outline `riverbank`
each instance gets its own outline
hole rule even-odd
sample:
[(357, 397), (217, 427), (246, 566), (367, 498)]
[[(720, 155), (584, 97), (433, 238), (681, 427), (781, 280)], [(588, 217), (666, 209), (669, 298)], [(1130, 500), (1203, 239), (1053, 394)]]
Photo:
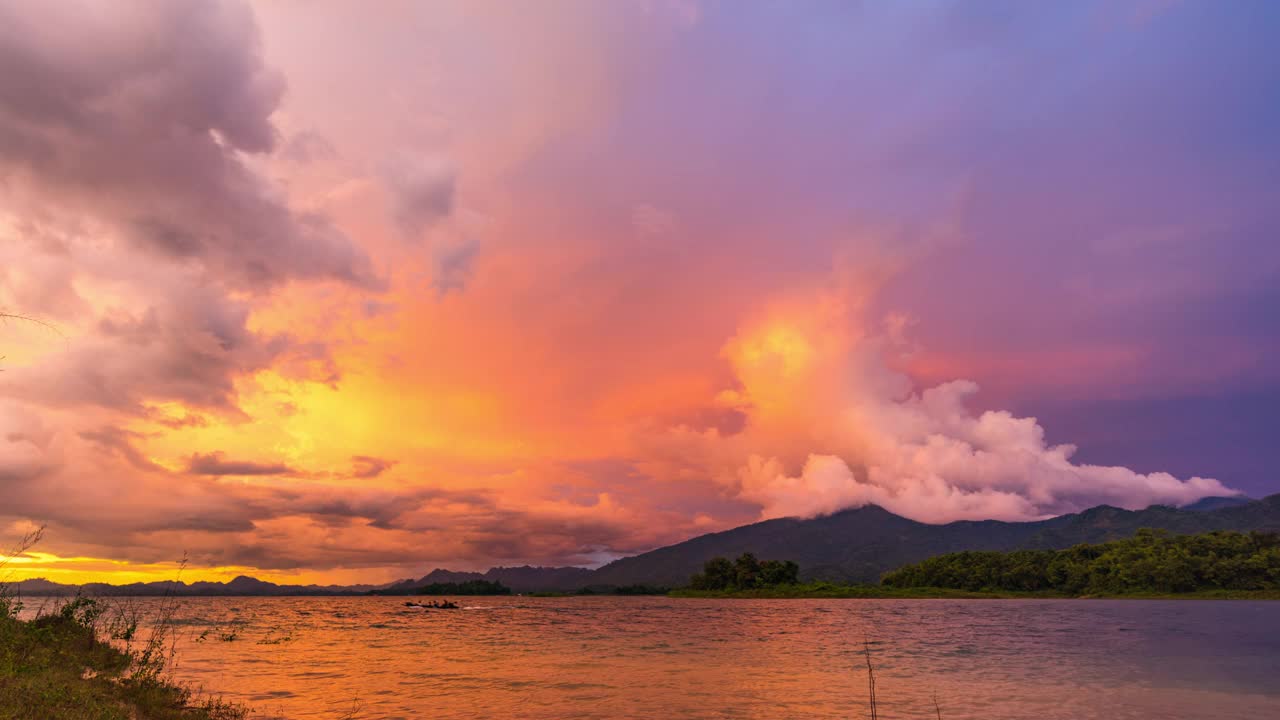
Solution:
[(1141, 593), (1110, 595), (1071, 595), (1054, 592), (969, 591), (943, 588), (899, 588), (875, 585), (843, 585), (828, 583), (811, 583), (739, 590), (707, 590), (677, 589), (668, 593), (668, 597), (689, 598), (743, 599), (1131, 599), (1139, 600), (1172, 599), (1267, 600), (1280, 600), (1280, 590), (1239, 591), (1233, 590), (1213, 590), (1183, 593)]
[(245, 708), (213, 699), (200, 699), (191, 688), (175, 681), (164, 672), (166, 647), (147, 645), (138, 651), (125, 652), (105, 640), (96, 625), (101, 612), (93, 601), (71, 601), (58, 612), (25, 622), (0, 613), (0, 720), (26, 720), (32, 718), (58, 718), (62, 720), (243, 720), (249, 716)]
[(750, 599), (980, 599), (1036, 597), (1040, 595), (1009, 593), (977, 592), (938, 588), (893, 588), (875, 585), (843, 585), (828, 583), (812, 583), (797, 585), (785, 585), (738, 590), (699, 590), (684, 588), (671, 591), (667, 596), (681, 598)]

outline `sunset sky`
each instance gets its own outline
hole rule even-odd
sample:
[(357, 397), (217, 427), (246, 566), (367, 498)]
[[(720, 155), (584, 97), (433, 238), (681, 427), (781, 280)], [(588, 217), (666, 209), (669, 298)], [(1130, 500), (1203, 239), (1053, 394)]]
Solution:
[(45, 541), (8, 567), (18, 577), (121, 582), (170, 578), (185, 551), (188, 581), (251, 574), (278, 582), (381, 582), (438, 568), (481, 569), (500, 564), (589, 565), (764, 518), (820, 514), (872, 502), (921, 521), (1042, 518), (1105, 503), (1131, 508), (1241, 492), (1256, 497), (1280, 491), (1280, 53), (1280, 4), (1269, 2), (600, 2), (0, 2), (0, 310), (41, 320), (0, 323), (0, 540), (47, 523)]

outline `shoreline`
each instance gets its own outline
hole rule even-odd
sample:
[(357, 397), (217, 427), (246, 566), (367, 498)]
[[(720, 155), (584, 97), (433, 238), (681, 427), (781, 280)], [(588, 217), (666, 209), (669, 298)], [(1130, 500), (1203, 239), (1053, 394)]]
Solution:
[[(1280, 600), (1280, 590), (1213, 590), (1173, 593), (1094, 594), (1075, 595), (1047, 591), (1027, 592), (1005, 591), (973, 591), (945, 588), (896, 588), (868, 585), (821, 585), (815, 586), (787, 586), (734, 591), (674, 589), (664, 593), (589, 593), (538, 591), (505, 595), (489, 595), (481, 596), (459, 595), (453, 597), (472, 599), (500, 597), (549, 599), (566, 598), (604, 598), (637, 597), (688, 599), (942, 599), (1023, 600), (1027, 599), (1124, 600)], [(290, 598), (336, 599), (371, 598), (399, 599), (421, 597), (414, 595), (247, 595), (196, 595), (168, 596), (144, 594), (140, 595), (105, 595), (102, 599), (152, 599), (156, 600), (235, 599), (275, 599)], [(76, 596), (56, 595), (27, 595), (27, 599), (71, 600)]]
[(172, 676), (168, 664), (170, 650), (167, 626), (140, 639), (137, 624), (111, 626), (97, 600), (80, 597), (59, 607), (53, 612), (27, 620), (16, 619), (14, 603), (0, 607), (0, 717), (68, 717), (107, 720), (248, 720), (249, 708), (204, 695), (197, 688)]
[(1280, 590), (1215, 590), (1174, 593), (1095, 594), (1077, 595), (1052, 592), (971, 591), (943, 588), (892, 588), (880, 586), (848, 586), (819, 584), (813, 585), (726, 591), (680, 589), (671, 591), (666, 597), (679, 598), (725, 599), (879, 599), (1022, 600), (1033, 599), (1058, 600), (1280, 600)]

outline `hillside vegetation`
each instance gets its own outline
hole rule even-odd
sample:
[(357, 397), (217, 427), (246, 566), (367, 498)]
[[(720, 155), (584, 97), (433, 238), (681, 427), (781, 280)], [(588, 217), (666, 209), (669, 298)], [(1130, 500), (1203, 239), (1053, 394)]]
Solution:
[(934, 525), (903, 518), (873, 505), (808, 519), (780, 518), (707, 535), (613, 562), (595, 571), (589, 583), (620, 586), (639, 583), (673, 587), (680, 587), (710, 559), (751, 553), (759, 557), (784, 557), (799, 563), (801, 582), (878, 583), (885, 572), (938, 555), (966, 550), (985, 551), (1041, 550), (1067, 548), (1083, 543), (1102, 543), (1133, 537), (1140, 528), (1156, 528), (1183, 535), (1224, 530), (1243, 531), (1280, 531), (1280, 494), (1254, 501), (1235, 499), (1202, 504), (1197, 510), (1155, 506), (1138, 511), (1104, 506), (1036, 522), (963, 521)]
[(500, 583), (483, 580), (470, 580), (465, 582), (455, 583), (433, 583), (416, 589), (413, 594), (422, 595), (465, 595), (469, 596), (490, 595), (511, 595), (511, 590)]
[(946, 554), (909, 565), (885, 575), (881, 584), (894, 588), (942, 588), (969, 591), (1048, 592), (1070, 595), (1111, 595), (1200, 593), (1216, 591), (1280, 591), (1280, 533), (1218, 531), (1192, 535), (1177, 535), (1161, 530), (1139, 529), (1133, 538), (1099, 544), (1083, 544), (1060, 550), (1022, 550), (1009, 552), (971, 551)]
[(694, 590), (737, 591), (798, 584), (799, 567), (795, 562), (789, 561), (767, 560), (761, 561), (749, 553), (745, 553), (733, 561), (720, 557), (713, 558), (705, 563), (703, 571), (691, 577), (689, 587)]

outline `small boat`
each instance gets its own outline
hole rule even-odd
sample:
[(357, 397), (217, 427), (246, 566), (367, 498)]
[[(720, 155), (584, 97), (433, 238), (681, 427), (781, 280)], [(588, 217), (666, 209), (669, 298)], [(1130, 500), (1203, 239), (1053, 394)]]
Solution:
[(420, 609), (452, 610), (461, 609), (459, 605), (447, 600), (441, 603), (423, 603), (408, 601), (404, 603), (405, 607)]

